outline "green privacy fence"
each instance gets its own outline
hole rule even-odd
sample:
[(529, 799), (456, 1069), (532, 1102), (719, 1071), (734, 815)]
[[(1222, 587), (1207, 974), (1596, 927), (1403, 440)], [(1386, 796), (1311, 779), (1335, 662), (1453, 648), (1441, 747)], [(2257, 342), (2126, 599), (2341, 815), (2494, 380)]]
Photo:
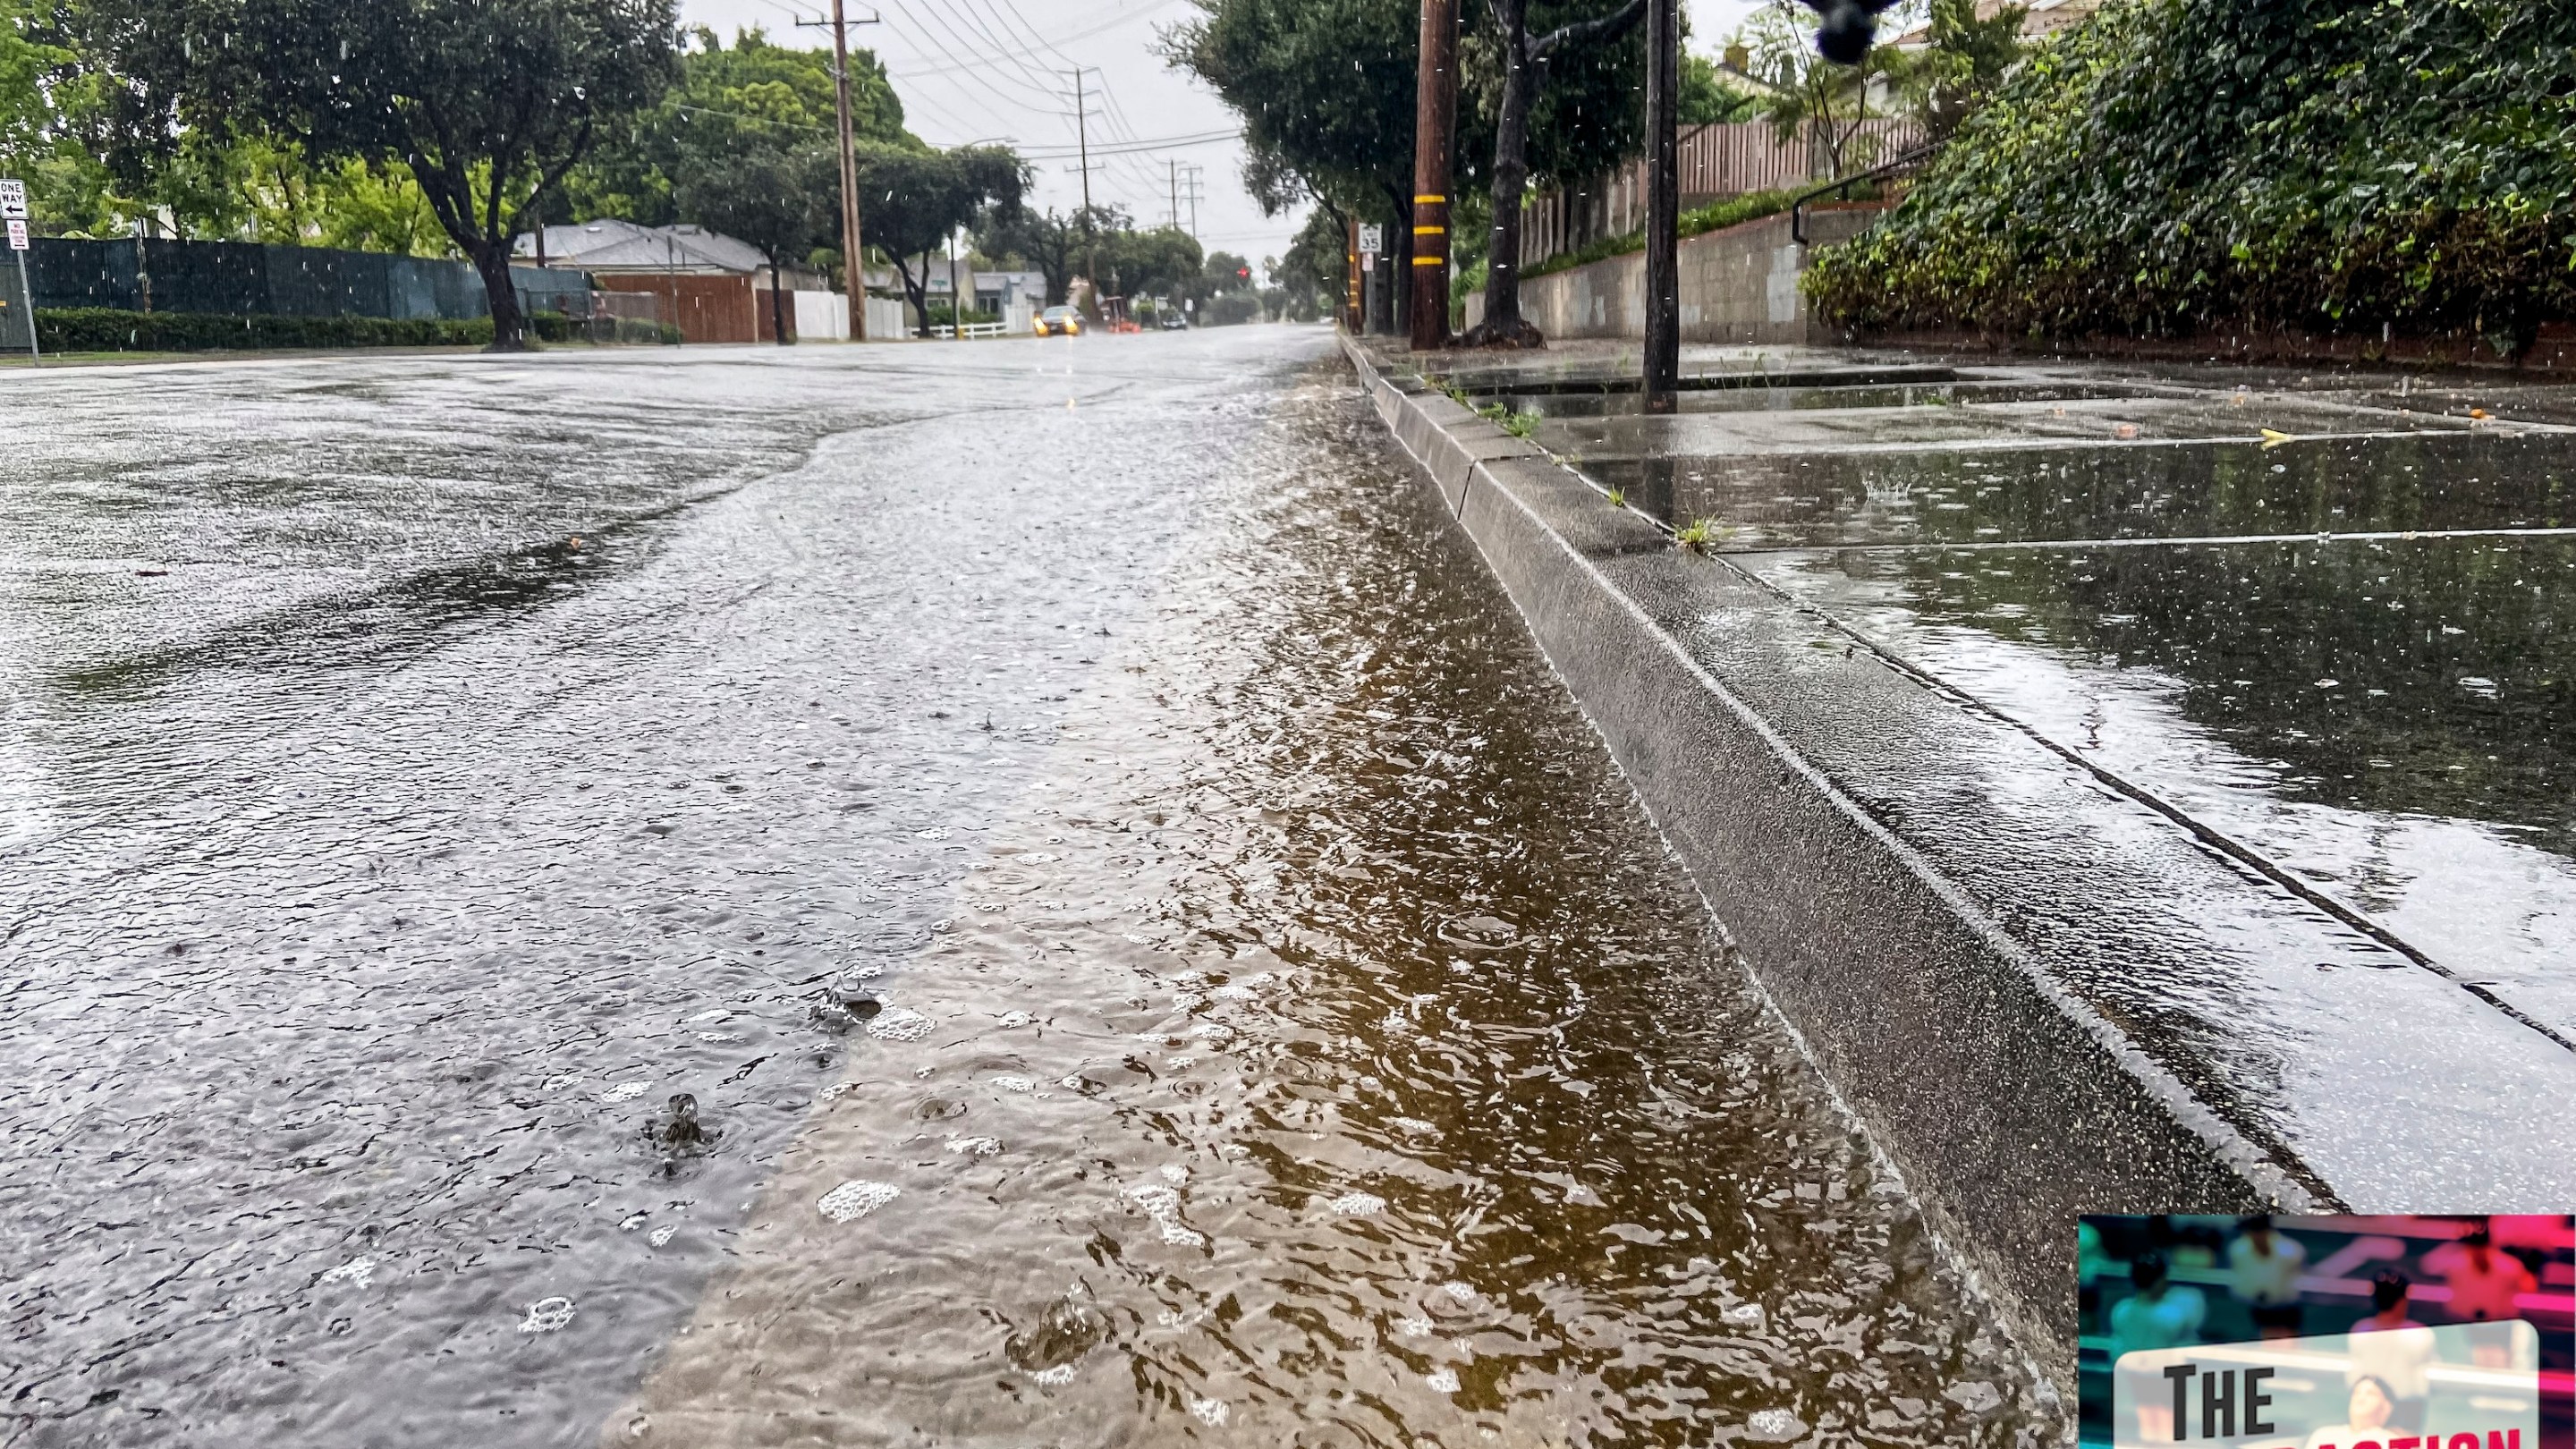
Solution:
[[(489, 316), (488, 298), (479, 275), (465, 262), (385, 254), (250, 243), (36, 238), (25, 258), (35, 307), (40, 311), (108, 311), (232, 318), (365, 318), (420, 322), (465, 322)], [(589, 315), (591, 291), (586, 274), (563, 269), (513, 268), (523, 310)], [(25, 310), (15, 269), (0, 259), (0, 348), (23, 351), (27, 345)]]

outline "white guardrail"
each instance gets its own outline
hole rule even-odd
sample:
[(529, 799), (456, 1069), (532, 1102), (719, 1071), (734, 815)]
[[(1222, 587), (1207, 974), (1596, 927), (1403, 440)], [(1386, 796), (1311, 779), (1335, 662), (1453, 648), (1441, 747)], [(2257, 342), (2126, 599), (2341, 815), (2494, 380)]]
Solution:
[[(964, 336), (970, 340), (982, 338), (999, 338), (1007, 335), (1006, 323), (998, 322), (967, 324), (964, 329)], [(938, 338), (952, 338), (957, 330), (950, 325), (937, 325), (930, 329), (931, 335)]]

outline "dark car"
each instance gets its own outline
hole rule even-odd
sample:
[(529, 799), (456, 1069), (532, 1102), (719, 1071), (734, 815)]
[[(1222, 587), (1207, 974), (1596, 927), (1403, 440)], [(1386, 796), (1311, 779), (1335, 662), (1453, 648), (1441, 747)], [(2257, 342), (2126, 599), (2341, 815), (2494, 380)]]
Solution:
[(1190, 326), (1185, 314), (1179, 310), (1166, 308), (1158, 312), (1160, 330), (1170, 331), (1175, 330), (1185, 330)]

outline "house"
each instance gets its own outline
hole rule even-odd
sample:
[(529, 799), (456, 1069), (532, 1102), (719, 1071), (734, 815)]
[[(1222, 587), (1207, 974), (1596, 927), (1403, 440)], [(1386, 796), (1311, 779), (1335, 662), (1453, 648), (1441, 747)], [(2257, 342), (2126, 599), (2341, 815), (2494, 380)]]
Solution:
[[(2100, 7), (2104, 0), (2029, 0), (2018, 34), (2026, 42), (2043, 39), (2090, 18)], [(1929, 44), (1929, 23), (1915, 27), (1884, 43), (1908, 50), (1920, 49)], [(2010, 0), (1977, 0), (1975, 15), (1980, 20), (1992, 20)]]
[[(662, 300), (662, 320), (676, 322), (689, 342), (774, 341), (770, 265), (755, 246), (690, 223), (654, 228), (612, 218), (593, 221), (543, 227), (543, 257), (547, 265), (588, 272), (601, 290), (658, 295)], [(777, 283), (787, 292), (826, 292), (826, 279), (807, 266), (794, 262), (778, 268)], [(539, 237), (531, 232), (514, 239), (513, 261), (534, 265), (540, 255)], [(783, 306), (791, 339), (795, 333), (795, 303), (788, 299)]]

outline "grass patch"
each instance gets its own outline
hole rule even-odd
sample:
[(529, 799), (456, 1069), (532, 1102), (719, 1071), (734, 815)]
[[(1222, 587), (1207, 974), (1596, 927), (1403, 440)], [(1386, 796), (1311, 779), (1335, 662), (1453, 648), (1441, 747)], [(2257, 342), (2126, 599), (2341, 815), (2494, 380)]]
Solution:
[[(1788, 210), (1800, 193), (1796, 190), (1783, 189), (1749, 193), (1683, 212), (1677, 222), (1678, 235), (1685, 239)], [(1553, 257), (1524, 269), (1521, 276), (1524, 281), (1644, 249), (1643, 230), (1598, 239), (1574, 251)], [(1867, 188), (1854, 187), (1855, 197), (1867, 194)]]

